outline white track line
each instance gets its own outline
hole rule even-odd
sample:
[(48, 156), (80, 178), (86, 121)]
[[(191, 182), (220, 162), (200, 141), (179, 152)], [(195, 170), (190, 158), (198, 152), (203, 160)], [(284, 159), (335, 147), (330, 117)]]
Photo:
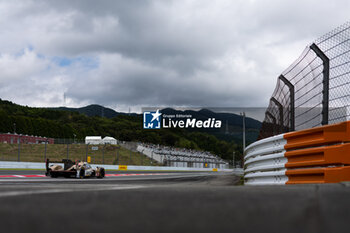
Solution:
[[(106, 177), (110, 177), (127, 176), (146, 176), (163, 175), (169, 175), (173, 173), (170, 173), (136, 173), (128, 173), (126, 174), (106, 174)], [(47, 177), (44, 175), (35, 175), (31, 174), (33, 175), (0, 175), (0, 179), (3, 178), (24, 178), (43, 177)]]
[[(15, 179), (7, 178), (0, 178), (0, 184), (11, 183), (18, 183), (22, 182), (24, 183), (28, 182), (49, 183), (73, 182), (80, 183), (96, 182), (97, 181), (101, 182), (106, 182), (114, 180), (118, 181), (153, 180), (162, 180), (178, 178), (200, 177), (213, 175), (215, 174), (201, 173), (194, 174), (192, 173), (169, 173), (167, 174), (160, 174), (156, 176), (149, 175), (141, 176), (118, 176), (106, 177), (103, 179), (87, 179), (65, 178), (44, 178), (46, 177), (38, 178), (24, 178), (26, 179), (20, 178)], [(163, 175), (165, 176), (160, 176)]]
[(52, 189), (29, 191), (10, 191), (0, 192), (0, 199), (1, 197), (20, 196), (26, 195), (45, 194), (60, 193), (79, 192), (83, 192), (102, 191), (119, 190), (123, 190), (138, 189), (143, 188), (146, 186), (134, 185), (132, 186), (116, 186), (100, 188), (82, 189)]

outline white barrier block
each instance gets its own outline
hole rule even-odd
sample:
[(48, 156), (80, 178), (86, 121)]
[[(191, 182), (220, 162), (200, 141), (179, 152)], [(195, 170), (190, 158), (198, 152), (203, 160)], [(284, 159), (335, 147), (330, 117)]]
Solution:
[(288, 177), (285, 174), (285, 164), (289, 161), (285, 156), (284, 158), (285, 151), (284, 147), (287, 142), (284, 138), (284, 134), (280, 134), (275, 136), (263, 139), (253, 143), (246, 148), (245, 153), (244, 173), (245, 185), (265, 185), (280, 184), (284, 184), (288, 181)]

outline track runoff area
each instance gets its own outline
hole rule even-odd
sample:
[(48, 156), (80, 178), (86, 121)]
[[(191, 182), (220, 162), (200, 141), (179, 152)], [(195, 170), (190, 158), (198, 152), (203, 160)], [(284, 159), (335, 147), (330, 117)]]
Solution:
[(279, 232), (282, 228), (284, 232), (348, 232), (348, 216), (350, 216), (350, 185), (346, 183), (315, 185), (268, 186), (241, 186), (241, 177), (231, 172), (159, 172), (107, 171), (107, 176), (103, 179), (95, 179), (55, 178), (43, 177), (44, 171), (0, 170), (0, 220), (2, 232), (163, 232)]

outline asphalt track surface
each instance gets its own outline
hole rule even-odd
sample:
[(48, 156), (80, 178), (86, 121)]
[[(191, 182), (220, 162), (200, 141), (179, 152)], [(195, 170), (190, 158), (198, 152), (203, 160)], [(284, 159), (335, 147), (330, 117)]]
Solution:
[(0, 226), (1, 232), (152, 232), (331, 232), (349, 232), (350, 208), (350, 187), (349, 183), (322, 185), (266, 186), (245, 186), (237, 185), (240, 178), (232, 174), (222, 173), (166, 173), (155, 175), (151, 175), (115, 177), (107, 177), (103, 179), (25, 178), (0, 178)]
[[(10, 170), (0, 169), (0, 175), (30, 175), (45, 174), (45, 170), (41, 169), (36, 169), (20, 170), (14, 169)], [(150, 173), (180, 173), (177, 171), (138, 171), (128, 170), (122, 171), (118, 170), (109, 170), (108, 169), (107, 174), (122, 174), (137, 173), (141, 173), (145, 174)], [(183, 173), (197, 173), (199, 172), (187, 171)]]

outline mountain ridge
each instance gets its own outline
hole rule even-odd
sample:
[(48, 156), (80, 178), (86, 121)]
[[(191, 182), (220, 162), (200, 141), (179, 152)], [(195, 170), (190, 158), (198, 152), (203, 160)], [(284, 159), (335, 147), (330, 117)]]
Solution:
[[(162, 114), (166, 114), (171, 115), (177, 114), (192, 115), (192, 117), (199, 119), (213, 118), (224, 121), (223, 124), (227, 122), (229, 126), (233, 125), (242, 127), (243, 122), (242, 120), (242, 116), (234, 113), (216, 113), (206, 108), (203, 108), (197, 111), (193, 110), (178, 110), (171, 108), (163, 108), (161, 110)], [(51, 107), (47, 109), (58, 110), (69, 111), (81, 113), (91, 117), (97, 116), (109, 118), (113, 118), (120, 115), (128, 115), (135, 116), (143, 114), (118, 112), (110, 108), (105, 107), (101, 105), (96, 104), (93, 104), (78, 108), (66, 107)], [(261, 122), (255, 119), (246, 116), (246, 128), (261, 128)]]
[[(198, 119), (212, 117), (226, 119), (229, 124), (230, 133), (226, 133), (223, 126), (221, 130), (209, 129), (164, 128), (151, 130), (143, 128), (142, 114), (138, 114), (118, 113), (98, 105), (86, 106), (79, 110), (86, 113), (81, 113), (76, 109), (60, 107), (56, 108), (43, 108), (23, 106), (4, 100), (0, 100), (0, 133), (15, 132), (19, 134), (38, 135), (58, 139), (72, 139), (73, 137), (77, 140), (83, 142), (84, 138), (89, 135), (111, 136), (121, 141), (130, 141), (150, 143), (171, 146), (209, 151), (220, 156), (225, 159), (231, 159), (234, 151), (237, 160), (240, 160), (242, 155), (242, 139), (241, 116), (228, 114), (217, 114), (208, 110), (196, 111), (187, 110), (189, 113)], [(259, 130), (259, 122), (252, 119), (247, 119), (247, 144), (256, 140)], [(185, 112), (172, 109), (164, 109), (164, 113), (183, 113)], [(108, 116), (117, 115), (113, 118), (101, 117), (102, 107), (104, 113)], [(89, 117), (87, 114), (94, 115)]]

